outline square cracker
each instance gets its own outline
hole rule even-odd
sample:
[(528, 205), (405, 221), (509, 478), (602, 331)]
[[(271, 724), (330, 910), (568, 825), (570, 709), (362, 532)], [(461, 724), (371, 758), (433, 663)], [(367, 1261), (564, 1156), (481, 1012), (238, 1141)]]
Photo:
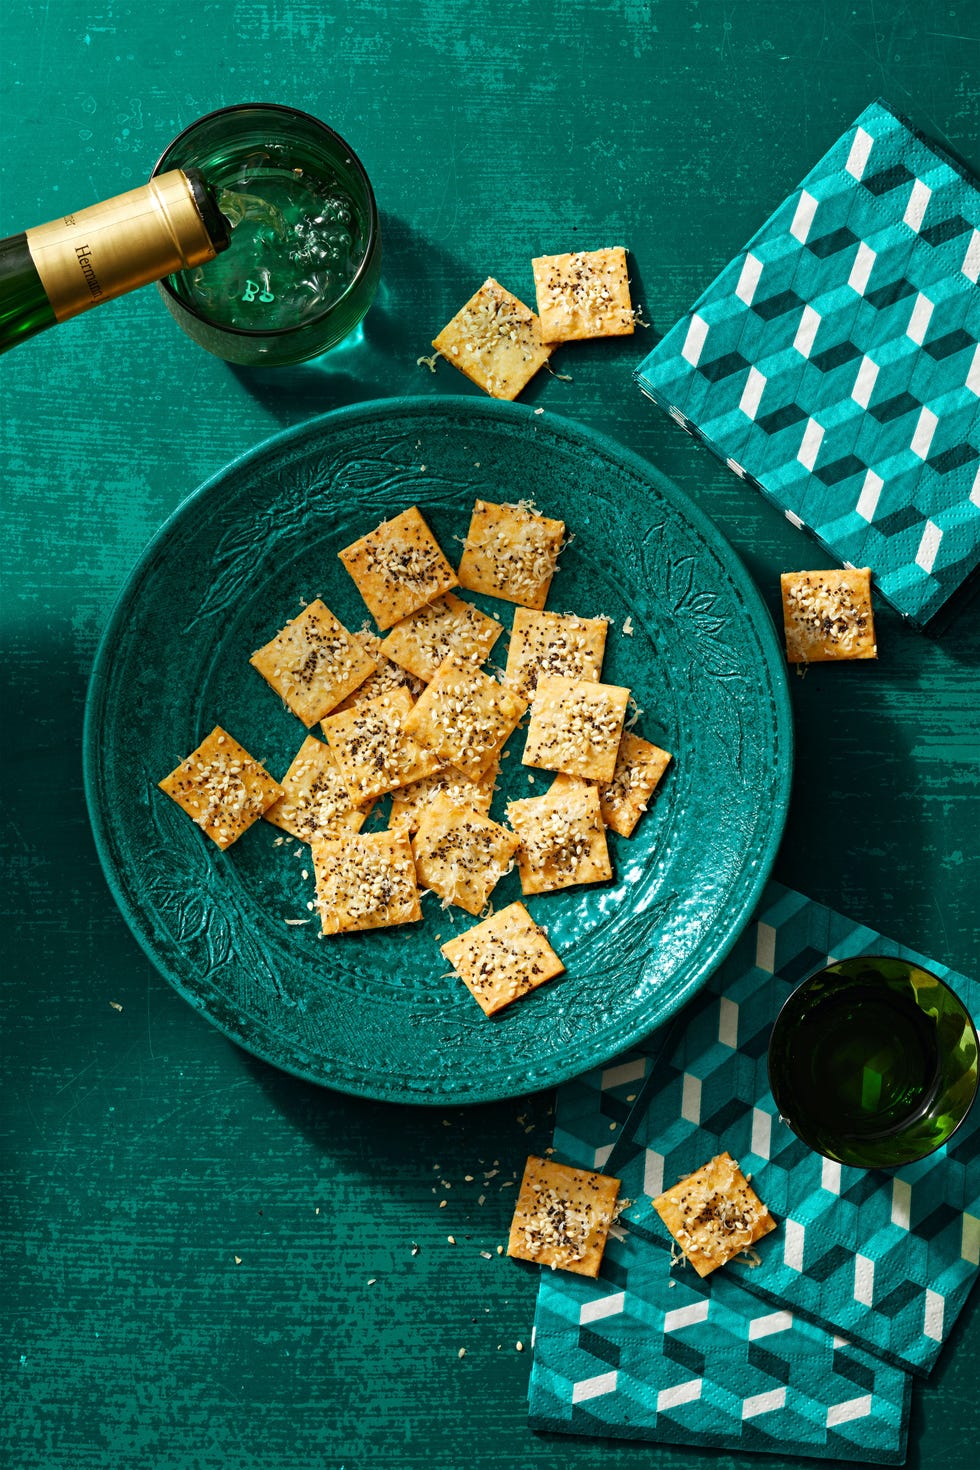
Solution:
[(601, 814), (606, 826), (626, 838), (630, 837), (672, 758), (671, 754), (642, 738), (631, 731), (624, 731), (620, 742), (613, 779), (598, 786)]
[(488, 279), (433, 340), (432, 345), (444, 358), (491, 396), (500, 399), (513, 400), (551, 355), (552, 349), (543, 342), (538, 319), (530, 309), (492, 278)]
[(877, 658), (870, 585), (870, 568), (784, 573), (780, 577), (787, 658), (790, 663), (868, 659)]
[(509, 802), (506, 815), (522, 844), (518, 859), (522, 890), (525, 895), (552, 891), (573, 885), (601, 882), (611, 878), (612, 871), (596, 787), (583, 779), (559, 775), (543, 796)]
[(343, 564), (354, 580), (362, 597), (379, 628), (383, 631), (459, 584), (457, 577), (417, 507), (413, 505), (338, 553)]
[(322, 933), (326, 935), (392, 926), (418, 921), (422, 916), (410, 842), (405, 834), (379, 832), (318, 841), (311, 844)]
[(539, 610), (544, 607), (565, 535), (565, 522), (539, 515), (528, 503), (500, 504), (476, 500), (458, 571), (460, 585), (464, 588)]
[(289, 621), (271, 641), (252, 655), (250, 662), (308, 728), (328, 713), (371, 674), (377, 665), (372, 657), (320, 600), (308, 604), (298, 617)]
[(564, 966), (549, 944), (544, 930), (535, 924), (524, 905), (514, 902), (482, 922), (441, 946), (441, 952), (449, 961), (487, 1016), (491, 1016), (563, 971)]
[(415, 834), (424, 813), (433, 802), (444, 796), (457, 807), (470, 808), (485, 816), (489, 813), (499, 768), (499, 759), (494, 759), (478, 781), (472, 781), (451, 767), (445, 767), (434, 774), (397, 790), (393, 795), (389, 821), (389, 830), (402, 830)]
[(329, 747), (313, 736), (307, 736), (282, 779), (283, 796), (264, 812), (264, 819), (306, 843), (360, 831), (369, 811), (356, 808), (342, 778), (334, 756)]
[(356, 805), (362, 805), (374, 798), (433, 773), (441, 763), (438, 757), (418, 744), (408, 730), (408, 722), (414, 705), (408, 689), (400, 689), (356, 704), (353, 708), (328, 717), (321, 726), (336, 761), (343, 781)]
[(634, 334), (635, 315), (631, 304), (625, 248), (610, 247), (588, 252), (584, 251), (534, 258), (532, 265), (542, 337), (548, 343)]
[(723, 1152), (652, 1201), (654, 1208), (700, 1277), (705, 1277), (776, 1228), (776, 1222), (747, 1182), (738, 1165), (727, 1152)]
[(613, 779), (630, 692), (626, 687), (549, 675), (538, 679), (532, 706), (523, 759), (523, 764), (605, 782)]
[(485, 907), (493, 889), (508, 870), (520, 841), (513, 833), (472, 808), (460, 807), (443, 795), (428, 806), (421, 818), (412, 846), (418, 883), (443, 898), (443, 908), (453, 903), (472, 915), (479, 915)]
[(362, 684), (337, 705), (331, 713), (339, 713), (354, 706), (358, 702), (391, 692), (400, 687), (406, 687), (414, 699), (423, 691), (424, 681), (415, 677), (388, 657), (382, 651), (382, 640), (366, 629), (361, 629), (351, 635), (376, 662), (377, 667)]
[(485, 661), (504, 627), (499, 621), (452, 594), (446, 595), (403, 619), (393, 627), (381, 645), (384, 655), (424, 682), (430, 681), (440, 664), (452, 653), (478, 666)]
[(594, 1278), (598, 1276), (610, 1227), (614, 1222), (620, 1179), (531, 1156), (527, 1160), (510, 1230), (507, 1252), (509, 1256), (573, 1272)]
[(220, 726), (216, 726), (200, 745), (172, 772), (158, 784), (221, 849), (229, 848), (283, 793), (283, 788), (255, 758)]
[(449, 763), (472, 780), (479, 780), (496, 758), (526, 709), (526, 703), (486, 674), (454, 656), (449, 656), (439, 668), (406, 721), (406, 731), (435, 755), (437, 765)]
[(531, 699), (539, 677), (556, 674), (576, 679), (599, 680), (608, 626), (605, 618), (587, 619), (571, 615), (537, 611), (518, 606), (514, 614), (505, 673), (506, 683), (524, 698)]

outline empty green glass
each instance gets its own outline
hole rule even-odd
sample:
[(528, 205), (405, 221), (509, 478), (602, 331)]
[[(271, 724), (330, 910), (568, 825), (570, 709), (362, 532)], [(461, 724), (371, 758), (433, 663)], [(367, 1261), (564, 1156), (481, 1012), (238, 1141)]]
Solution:
[(768, 1061), (770, 1086), (781, 1116), (803, 1142), (825, 1157), (860, 1168), (893, 1168), (921, 1159), (947, 1142), (967, 1115), (976, 1095), (978, 1082), (978, 1036), (967, 1008), (947, 984), (917, 965), (893, 957), (863, 956), (834, 963), (808, 979), (790, 995), (777, 1017), (770, 1040)]

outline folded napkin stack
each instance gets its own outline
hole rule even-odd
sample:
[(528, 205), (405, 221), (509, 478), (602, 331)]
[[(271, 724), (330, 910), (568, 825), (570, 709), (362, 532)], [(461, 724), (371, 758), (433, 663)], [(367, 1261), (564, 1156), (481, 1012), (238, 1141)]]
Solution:
[[(536, 1428), (891, 1464), (904, 1461), (912, 1375), (929, 1372), (968, 1295), (980, 1263), (980, 1116), (971, 1116), (947, 1146), (916, 1164), (888, 1173), (840, 1167), (812, 1153), (779, 1121), (766, 1079), (768, 1031), (783, 1000), (806, 975), (833, 960), (863, 953), (893, 954), (916, 961), (947, 980), (980, 1017), (980, 985), (788, 890), (770, 883), (754, 920), (706, 989), (663, 1035), (561, 1090), (556, 1121), (556, 1158), (619, 1176), (628, 1205), (596, 1281), (543, 1271), (535, 1322), (529, 1415)], [(672, 1262), (669, 1239), (650, 1198), (724, 1149), (733, 1153), (780, 1224), (756, 1246), (758, 1265), (739, 1259), (704, 1279)]]
[(871, 104), (637, 369), (637, 383), (666, 411), (849, 566), (871, 566), (877, 587), (898, 610), (920, 625), (934, 618), (980, 563), (980, 192), (959, 163), (927, 141), (882, 101)]

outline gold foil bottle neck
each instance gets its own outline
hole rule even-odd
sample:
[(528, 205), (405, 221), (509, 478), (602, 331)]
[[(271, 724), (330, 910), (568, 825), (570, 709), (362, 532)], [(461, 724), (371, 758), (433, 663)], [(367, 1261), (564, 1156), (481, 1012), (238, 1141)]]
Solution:
[(26, 234), (28, 248), (57, 321), (63, 321), (109, 299), (214, 258), (216, 249), (192, 194), (190, 183), (180, 169), (159, 175), (141, 187), (30, 230)]

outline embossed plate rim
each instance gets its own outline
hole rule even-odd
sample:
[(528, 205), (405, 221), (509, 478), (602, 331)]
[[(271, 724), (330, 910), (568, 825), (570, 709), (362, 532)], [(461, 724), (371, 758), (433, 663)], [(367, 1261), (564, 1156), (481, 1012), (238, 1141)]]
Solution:
[[(225, 1036), (265, 1062), (310, 1081), (354, 1095), (437, 1106), (495, 1101), (557, 1084), (619, 1053), (667, 1020), (700, 988), (731, 948), (749, 918), (774, 862), (787, 815), (792, 770), (793, 730), (785, 665), (773, 622), (746, 567), (710, 518), (661, 472), (636, 453), (589, 426), (548, 411), (546, 422), (528, 406), (456, 395), (419, 395), (373, 400), (338, 409), (273, 434), (226, 465), (180, 502), (145, 548), (122, 587), (106, 625), (93, 664), (86, 703), (83, 744), (83, 781), (96, 847), (110, 889), (132, 934), (158, 971)], [(659, 498), (717, 561), (731, 582), (751, 626), (768, 674), (766, 710), (772, 715), (775, 745), (786, 754), (769, 789), (773, 811), (762, 841), (745, 854), (734, 906), (681, 962), (690, 973), (668, 996), (658, 995), (654, 1014), (638, 1006), (621, 1027), (580, 1039), (563, 1066), (550, 1057), (529, 1086), (528, 1068), (515, 1058), (506, 1079), (458, 1095), (447, 1077), (434, 1078), (431, 1090), (414, 1090), (425, 1082), (366, 1072), (356, 1077), (330, 1069), (330, 1057), (318, 1056), (319, 1070), (277, 1055), (249, 1034), (247, 1011), (238, 1030), (216, 1015), (186, 975), (155, 948), (152, 930), (130, 897), (116, 867), (109, 814), (102, 807), (100, 779), (103, 730), (100, 716), (111, 685), (113, 650), (139, 588), (183, 520), (226, 482), (269, 462), (269, 457), (307, 437), (313, 451), (334, 429), (341, 433), (362, 421), (367, 429), (375, 422), (414, 414), (470, 418), (485, 430), (502, 421), (535, 429), (545, 428), (577, 451), (603, 457), (652, 491), (652, 504)]]

